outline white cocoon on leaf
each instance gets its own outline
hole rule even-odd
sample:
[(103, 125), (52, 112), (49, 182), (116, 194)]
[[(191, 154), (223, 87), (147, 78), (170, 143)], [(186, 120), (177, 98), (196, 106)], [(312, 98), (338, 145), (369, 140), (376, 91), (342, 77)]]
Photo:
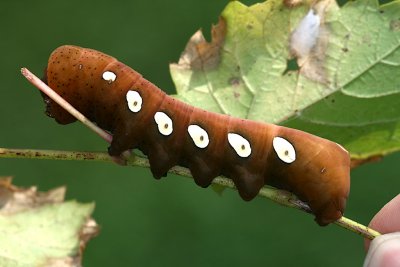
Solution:
[(308, 56), (313, 48), (317, 43), (320, 32), (321, 19), (319, 15), (312, 9), (310, 9), (306, 16), (302, 19), (296, 29), (292, 33), (290, 41), (290, 48), (293, 53), (299, 58), (303, 58)]

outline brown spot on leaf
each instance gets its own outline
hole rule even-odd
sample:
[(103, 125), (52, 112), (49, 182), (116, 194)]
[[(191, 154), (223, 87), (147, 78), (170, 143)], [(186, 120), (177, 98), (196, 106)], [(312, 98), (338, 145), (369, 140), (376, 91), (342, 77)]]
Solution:
[(12, 198), (12, 193), (10, 192), (12, 177), (1, 177), (0, 180), (0, 208), (3, 208), (8, 201)]
[(229, 84), (233, 87), (239, 86), (241, 83), (241, 79), (238, 77), (231, 77), (229, 80)]
[(400, 31), (400, 20), (398, 19), (396, 20), (392, 20), (390, 23), (390, 30), (395, 31), (395, 32)]
[(29, 209), (41, 206), (45, 204), (49, 204), (60, 203), (64, 201), (65, 191), (65, 187), (56, 188), (47, 192), (38, 192), (36, 187), (25, 188), (21, 188), (17, 187), (12, 184), (12, 177), (7, 177), (3, 178), (0, 178), (0, 201), (1, 205), (0, 214), (8, 215), (20, 212)]
[(207, 70), (212, 69), (218, 66), (220, 61), (220, 52), (225, 40), (226, 32), (226, 23), (224, 19), (220, 17), (218, 24), (213, 26), (211, 31), (212, 37), (211, 42), (207, 42), (202, 33), (201, 30), (197, 31), (190, 39), (184, 51), (181, 56), (177, 65), (185, 69), (202, 70)]
[(302, 5), (304, 1), (302, 0), (283, 0), (283, 4), (288, 8), (292, 8)]

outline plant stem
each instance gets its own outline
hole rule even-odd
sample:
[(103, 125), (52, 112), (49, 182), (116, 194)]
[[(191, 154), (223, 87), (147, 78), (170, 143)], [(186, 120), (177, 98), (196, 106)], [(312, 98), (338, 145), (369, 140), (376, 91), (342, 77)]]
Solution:
[(46, 150), (24, 149), (12, 149), (0, 148), (0, 158), (19, 158), (40, 159), (63, 160), (88, 160), (108, 162), (110, 157), (107, 153), (93, 152), (82, 152), (68, 151)]
[[(66, 151), (19, 149), (14, 149), (0, 148), (0, 158), (19, 158), (42, 159), (65, 160), (89, 160), (105, 162), (114, 162), (114, 159), (104, 152), (84, 152)], [(266, 186), (260, 190), (258, 196), (264, 197), (284, 206), (294, 208), (308, 213), (312, 213), (307, 204), (299, 200), (296, 196), (289, 192), (268, 186)], [(380, 233), (370, 228), (356, 222), (345, 217), (342, 217), (334, 223), (338, 225), (371, 240), (380, 235)], [(147, 159), (133, 154), (127, 161), (127, 165), (148, 168), (150, 165)], [(234, 183), (230, 179), (219, 176), (214, 179), (213, 183), (221, 186), (236, 190)], [(177, 166), (170, 169), (169, 173), (175, 174), (181, 176), (192, 178), (191, 174), (189, 169)]]
[[(35, 150), (28, 150), (0, 148), (0, 158), (23, 158), (46, 159), (71, 160), (92, 160), (108, 162), (115, 162), (116, 159), (103, 152), (85, 152), (63, 151)], [(112, 140), (112, 136), (94, 124), (83, 115), (26, 68), (22, 68), (21, 73), (34, 85), (40, 90), (46, 94), (76, 118), (100, 136), (110, 144)], [(266, 198), (285, 206), (298, 209), (311, 214), (311, 210), (307, 204), (301, 201), (294, 195), (286, 191), (267, 186), (260, 190), (258, 195)], [(370, 228), (344, 217), (342, 217), (334, 223), (371, 240), (380, 235), (380, 233)], [(129, 156), (130, 153), (123, 153), (127, 160), (127, 165), (134, 166), (138, 166), (147, 168), (150, 166), (149, 161), (145, 158), (133, 155)], [(231, 179), (219, 176), (214, 179), (212, 183), (228, 188), (237, 189)], [(189, 169), (178, 166), (175, 166), (168, 171), (171, 173), (190, 178), (192, 177)]]

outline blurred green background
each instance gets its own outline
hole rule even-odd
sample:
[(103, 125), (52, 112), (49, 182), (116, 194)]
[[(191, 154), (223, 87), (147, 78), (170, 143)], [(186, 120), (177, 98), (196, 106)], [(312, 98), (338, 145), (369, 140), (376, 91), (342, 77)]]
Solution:
[[(97, 202), (94, 217), (102, 227), (100, 235), (90, 242), (84, 254), (84, 266), (323, 266), (361, 266), (364, 257), (363, 238), (333, 225), (323, 228), (317, 226), (312, 217), (295, 210), (284, 208), (264, 199), (258, 198), (248, 203), (243, 202), (235, 191), (226, 190), (221, 198), (210, 189), (201, 189), (188, 179), (173, 176), (157, 181), (152, 178), (148, 169), (125, 167), (102, 163), (12, 159), (0, 159), (0, 176), (15, 175), (15, 183), (22, 186), (37, 185), (42, 191), (65, 184), (68, 188), (67, 199), (76, 199), (82, 202)], [(176, 0), (136, 1), (76, 1), (39, 1), (3, 0), (0, 4), (0, 47), (2, 54), (0, 61), (0, 120), (1, 124), (0, 147), (66, 150), (82, 150), (105, 151), (107, 144), (79, 123), (67, 126), (60, 126), (44, 115), (44, 105), (38, 91), (20, 75), (20, 68), (24, 66), (41, 75), (52, 50), (63, 44), (72, 44), (96, 49), (111, 54), (140, 72), (148, 79), (170, 93), (174, 92), (168, 68), (169, 63), (176, 62), (188, 39), (197, 29), (202, 28), (208, 38), (211, 24), (217, 22), (218, 16), (229, 0), (181, 1)], [(398, 178), (400, 154), (393, 154), (380, 162), (360, 167), (352, 172), (352, 187), (346, 215), (366, 225), (379, 209), (399, 192), (400, 182)], [(243, 1), (250, 5), (257, 1)]]

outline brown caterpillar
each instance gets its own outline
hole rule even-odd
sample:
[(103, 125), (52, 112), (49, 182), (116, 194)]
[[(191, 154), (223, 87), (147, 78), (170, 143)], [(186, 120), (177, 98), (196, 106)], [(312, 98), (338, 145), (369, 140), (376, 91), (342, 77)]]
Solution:
[[(318, 224), (326, 225), (340, 218), (344, 211), (350, 187), (350, 160), (348, 152), (339, 145), (328, 140), (294, 129), (237, 118), (205, 111), (186, 104), (169, 96), (129, 67), (110, 56), (94, 50), (73, 46), (61, 46), (50, 55), (44, 81), (82, 113), (102, 128), (113, 133), (113, 140), (108, 150), (110, 155), (119, 155), (125, 150), (137, 148), (148, 156), (153, 174), (156, 179), (163, 177), (172, 166), (179, 165), (189, 168), (197, 185), (207, 188), (216, 176), (223, 175), (232, 179), (244, 201), (255, 197), (261, 188), (266, 184), (293, 192), (302, 200), (307, 202), (315, 215)], [(55, 118), (58, 123), (66, 124), (76, 121), (73, 117), (52, 100), (44, 96), (48, 115)]]

